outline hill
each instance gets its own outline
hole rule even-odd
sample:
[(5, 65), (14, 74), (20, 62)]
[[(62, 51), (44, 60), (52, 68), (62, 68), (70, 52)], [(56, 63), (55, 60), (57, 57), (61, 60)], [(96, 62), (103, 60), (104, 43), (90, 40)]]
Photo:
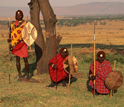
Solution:
[[(120, 2), (92, 2), (90, 3), (77, 5), (73, 6), (63, 7), (53, 7), (53, 9), (56, 15), (61, 16), (68, 16), (73, 15), (71, 16), (84, 15), (97, 15), (98, 13), (98, 15), (102, 14), (100, 15), (106, 14), (104, 15), (108, 14), (106, 15), (111, 14), (124, 14), (124, 3)], [(0, 17), (12, 16), (16, 15), (14, 14), (16, 10), (21, 9), (24, 13), (25, 15), (29, 15), (29, 8), (27, 7), (0, 7)]]
[(104, 14), (124, 14), (124, 3), (118, 2), (93, 2), (91, 3), (85, 4), (75, 5), (77, 6), (65, 7), (54, 7), (54, 10), (57, 15), (89, 15)]

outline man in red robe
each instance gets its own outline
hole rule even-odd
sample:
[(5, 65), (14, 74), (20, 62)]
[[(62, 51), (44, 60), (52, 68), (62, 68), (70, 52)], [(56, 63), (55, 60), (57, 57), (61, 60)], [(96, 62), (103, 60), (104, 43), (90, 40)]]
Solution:
[(11, 31), (8, 41), (11, 45), (12, 54), (16, 55), (16, 65), (18, 72), (19, 76), (19, 80), (22, 80), (23, 79), (21, 74), (21, 70), (20, 57), (23, 57), (25, 63), (25, 67), (27, 72), (27, 79), (29, 79), (29, 68), (28, 57), (27, 59), (28, 55), (28, 50), (27, 46), (22, 39), (22, 35), (21, 31), (22, 33), (22, 29), (26, 24), (27, 22), (23, 20), (23, 12), (21, 10), (17, 10), (15, 16), (16, 21), (13, 21), (11, 24)]
[(97, 60), (95, 62), (95, 76), (93, 75), (94, 69), (94, 62), (91, 63), (89, 72), (90, 78), (90, 80), (89, 85), (90, 85), (92, 89), (92, 93), (94, 94), (93, 80), (95, 80), (95, 94), (107, 94), (111, 91), (105, 86), (105, 80), (107, 76), (112, 70), (112, 69), (111, 65), (109, 61), (105, 60), (106, 55), (105, 54), (103, 51), (99, 51), (97, 54)]
[[(62, 81), (62, 85), (65, 86), (66, 86), (66, 84), (65, 80), (67, 79), (68, 75), (65, 70), (64, 71), (63, 64), (64, 60), (68, 57), (69, 54), (67, 48), (64, 47), (60, 49), (60, 51), (56, 56), (56, 66), (55, 63), (55, 57), (50, 60), (48, 66), (49, 64), (49, 71), (51, 80), (51, 84), (47, 86), (50, 87), (54, 87), (56, 82), (57, 82), (57, 83)], [(56, 75), (55, 72), (55, 68), (56, 70)]]

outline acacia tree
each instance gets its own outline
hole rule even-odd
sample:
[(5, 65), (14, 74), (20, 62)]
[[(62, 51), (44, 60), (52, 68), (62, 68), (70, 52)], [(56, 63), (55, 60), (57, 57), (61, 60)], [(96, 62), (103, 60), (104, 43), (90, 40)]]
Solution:
[[(54, 12), (49, 2), (49, 0), (31, 0), (28, 4), (30, 9), (30, 13), (31, 23), (36, 27), (38, 34), (38, 36), (34, 44), (35, 44), (36, 61), (36, 67), (38, 74), (40, 74), (48, 72), (48, 63), (50, 59), (54, 57), (54, 37), (55, 35), (56, 41), (56, 47), (58, 47), (60, 42), (62, 38), (61, 36), (57, 36), (57, 38), (55, 34), (54, 34), (55, 30), (55, 26), (57, 21), (56, 16), (54, 13)], [(41, 12), (44, 21), (45, 27), (45, 35), (43, 35), (42, 28), (40, 25), (40, 14)]]

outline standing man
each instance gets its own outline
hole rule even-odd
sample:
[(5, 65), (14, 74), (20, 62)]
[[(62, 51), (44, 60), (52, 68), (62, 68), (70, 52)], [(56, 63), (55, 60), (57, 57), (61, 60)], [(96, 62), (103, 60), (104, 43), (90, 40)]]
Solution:
[(95, 62), (95, 72), (96, 70), (95, 74), (96, 72), (95, 76), (93, 75), (94, 69), (94, 63), (92, 62), (90, 66), (89, 75), (90, 80), (89, 85), (90, 85), (92, 89), (92, 93), (94, 94), (93, 80), (95, 80), (95, 94), (107, 94), (111, 91), (105, 86), (105, 80), (107, 76), (112, 70), (112, 69), (111, 65), (109, 61), (105, 60), (106, 54), (105, 56), (105, 52), (101, 51), (100, 50), (97, 54), (97, 60)]
[(16, 21), (13, 21), (11, 24), (11, 32), (9, 36), (8, 42), (10, 43), (10, 49), (12, 50), (12, 54), (16, 55), (16, 65), (18, 72), (19, 76), (19, 80), (22, 80), (23, 79), (21, 74), (21, 70), (20, 57), (23, 57), (25, 63), (25, 67), (27, 72), (27, 78), (25, 79), (29, 79), (29, 68), (28, 57), (27, 59), (28, 55), (28, 48), (27, 46), (22, 39), (22, 30), (24, 26), (25, 26), (27, 22), (23, 20), (23, 12), (21, 10), (17, 10), (15, 16)]
[[(62, 82), (62, 86), (66, 86), (66, 82), (65, 82), (68, 77), (68, 75), (64, 69), (63, 65), (64, 61), (68, 56), (69, 54), (67, 48), (64, 47), (60, 49), (60, 51), (56, 56), (56, 66), (55, 63), (55, 57), (50, 60), (48, 65), (49, 67), (49, 71), (51, 80), (51, 84), (47, 86), (50, 87), (54, 87), (55, 86), (55, 82)], [(57, 80), (55, 76), (57, 74)], [(56, 74), (55, 73), (55, 68), (56, 70)]]

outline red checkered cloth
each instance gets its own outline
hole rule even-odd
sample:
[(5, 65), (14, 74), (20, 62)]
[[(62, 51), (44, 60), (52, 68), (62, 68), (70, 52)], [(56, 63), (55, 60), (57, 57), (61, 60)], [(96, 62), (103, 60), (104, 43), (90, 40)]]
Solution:
[[(63, 67), (63, 63), (67, 56), (64, 58), (59, 54), (57, 54), (56, 59), (57, 71), (56, 69), (57, 75), (57, 82), (62, 81), (60, 80), (66, 79), (64, 78), (68, 75), (67, 74), (64, 69)], [(55, 69), (52, 68), (52, 66), (49, 67), (51, 79), (55, 82), (56, 82), (55, 75)], [(55, 64), (55, 57), (53, 58), (48, 62), (51, 63)]]
[[(100, 63), (97, 61), (95, 61), (95, 66), (96, 70), (95, 68), (96, 74), (95, 72), (96, 77), (95, 84), (95, 89), (98, 93), (103, 94), (107, 94), (111, 91), (110, 90), (109, 91), (105, 85), (105, 79), (107, 76), (112, 70), (112, 69), (111, 65), (109, 61), (104, 60), (102, 63)], [(92, 62), (90, 66), (90, 69), (93, 75), (94, 67), (94, 63)], [(89, 84), (93, 89), (93, 80), (90, 80)]]

